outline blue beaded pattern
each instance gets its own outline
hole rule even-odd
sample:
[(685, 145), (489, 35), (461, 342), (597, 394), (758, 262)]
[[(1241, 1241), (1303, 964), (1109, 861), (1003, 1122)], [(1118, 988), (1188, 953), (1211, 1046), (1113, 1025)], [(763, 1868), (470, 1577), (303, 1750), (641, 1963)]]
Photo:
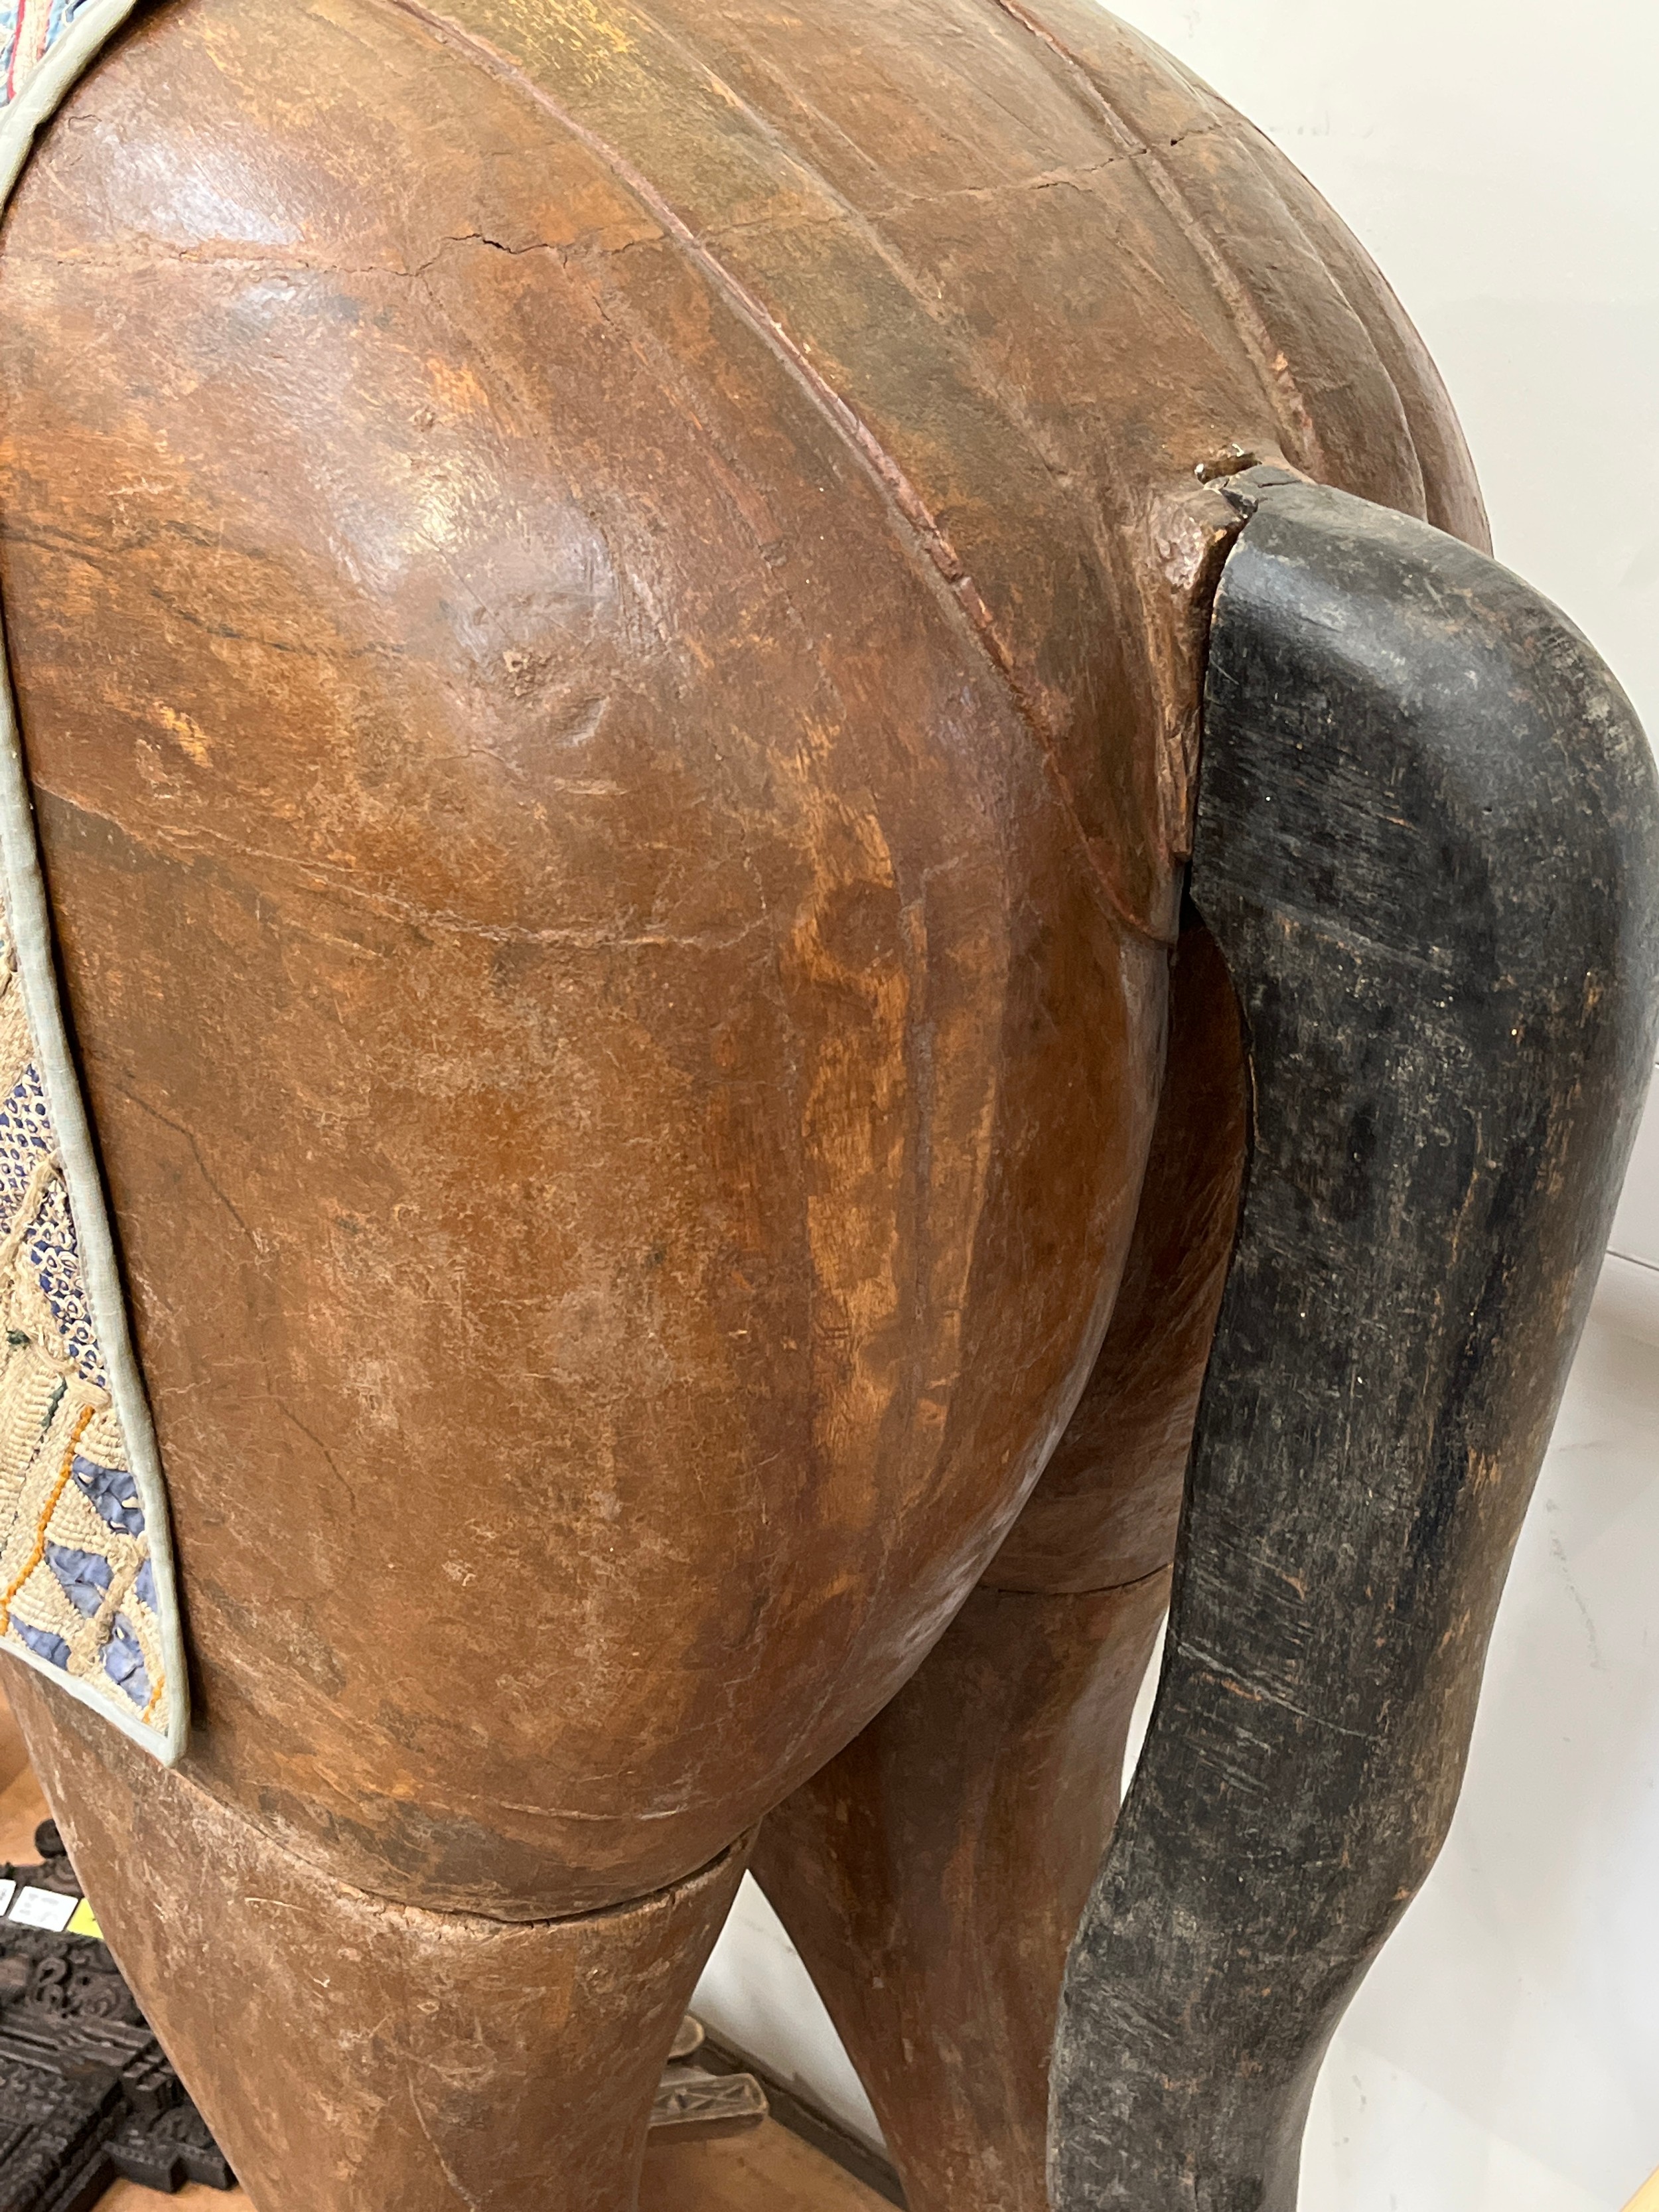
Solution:
[(0, 1640), (75, 1681), (82, 1694), (150, 1725), (167, 1678), (155, 1573), (143, 1500), (110, 1387), (84, 1279), (74, 1216), (9, 936), (0, 931)]
[(10, 104), (52, 47), (87, 5), (88, 0), (0, 0), (0, 52), (4, 55), (4, 75), (0, 82), (0, 109)]

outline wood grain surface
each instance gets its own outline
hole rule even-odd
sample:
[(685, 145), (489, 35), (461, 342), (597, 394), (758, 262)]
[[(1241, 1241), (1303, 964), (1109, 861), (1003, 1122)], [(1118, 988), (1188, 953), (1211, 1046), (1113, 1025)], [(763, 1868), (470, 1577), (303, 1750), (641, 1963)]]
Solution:
[(117, 2182), (100, 2201), (100, 2212), (158, 2212), (161, 2207), (178, 2208), (178, 2212), (205, 2212), (209, 2207), (223, 2208), (223, 2212), (248, 2212), (248, 2200), (240, 2190), (226, 2192), (189, 2183), (174, 2194), (166, 2195), (124, 2180)]
[(885, 2201), (797, 2136), (772, 2123), (750, 2135), (669, 2150), (647, 2150), (641, 2191), (640, 2212), (891, 2212)]
[[(750, 2135), (647, 2153), (638, 2212), (890, 2212), (884, 2201), (796, 2136), (770, 2121)], [(103, 2197), (100, 2212), (246, 2212), (247, 2200), (240, 2190), (226, 2194), (191, 2185), (171, 2197), (122, 2181)]]

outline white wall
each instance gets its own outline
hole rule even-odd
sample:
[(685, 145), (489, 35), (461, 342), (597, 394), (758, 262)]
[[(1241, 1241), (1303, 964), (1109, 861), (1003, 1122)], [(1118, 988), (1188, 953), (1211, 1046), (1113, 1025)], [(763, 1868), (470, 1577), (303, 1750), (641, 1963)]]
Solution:
[[(1659, 2160), (1659, 1110), (1650, 1110), (1597, 1306), (1502, 1609), (1464, 1801), (1440, 1865), (1349, 2014), (1322, 2077), (1306, 2148), (1304, 2212), (1616, 2212)], [(1437, 356), (1470, 435), (1503, 557), (1559, 602), (1608, 655), (1651, 727), (1659, 726), (1659, 17), (1651, 0), (1119, 0), (1119, 9), (1260, 121), (1332, 200), (1386, 269)], [(787, 1942), (750, 1886), (699, 1993), (706, 2014), (863, 2130), (874, 2123)]]
[(1582, 1351), (1500, 1614), (1464, 1797), (1442, 1860), (1347, 2016), (1321, 2081), (1304, 2155), (1304, 2212), (1616, 2212), (1659, 2160), (1659, 1626), (1653, 1595), (1659, 1559), (1659, 1350), (1595, 1322)]

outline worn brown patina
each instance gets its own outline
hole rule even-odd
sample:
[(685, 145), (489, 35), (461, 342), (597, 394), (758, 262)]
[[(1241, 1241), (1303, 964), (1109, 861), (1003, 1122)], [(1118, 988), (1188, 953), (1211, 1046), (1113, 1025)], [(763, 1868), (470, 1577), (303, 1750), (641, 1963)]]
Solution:
[(1238, 518), (1205, 478), (1271, 459), (1484, 543), (1479, 495), (1440, 384), (1383, 283), (1303, 179), (1210, 93), (1084, 2), (472, 0), (447, 14), (392, 0), (171, 0), (148, 11), (72, 97), (19, 191), (0, 252), (0, 580), (64, 973), (170, 1490), (194, 1667), (194, 1746), (169, 1776), (33, 1681), (15, 1685), (33, 1748), (116, 1948), (262, 2212), (628, 2205), (657, 2069), (758, 1820), (808, 1784), (764, 1843), (764, 1875), (809, 1954), (889, 2127), (917, 2212), (1042, 2205), (1042, 2109), (1062, 1952), (1109, 1826), (1128, 1702), (1158, 1616), (1242, 1149), (1237, 1036), (1201, 935), (1181, 940), (1170, 1085), (1165, 1049), (1211, 590)]

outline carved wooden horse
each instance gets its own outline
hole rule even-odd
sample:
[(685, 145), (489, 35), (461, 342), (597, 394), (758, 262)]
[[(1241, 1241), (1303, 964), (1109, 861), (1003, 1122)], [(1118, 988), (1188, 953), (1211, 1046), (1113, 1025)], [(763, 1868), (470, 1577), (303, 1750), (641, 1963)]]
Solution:
[[(59, 1486), (6, 1534), (13, 1693), (100, 1919), (261, 2212), (628, 2207), (659, 2063), (750, 1851), (848, 2039), (919, 2212), (1032, 2212), (1044, 2202), (1049, 2061), (1066, 1956), (1111, 1829), (1128, 1709), (1164, 1607), (1206, 1362), (1171, 1659), (1142, 1777), (1073, 1960), (1055, 2079), (1060, 2203), (1288, 2207), (1299, 2114), (1330, 2021), (1443, 1833), (1491, 1612), (1629, 1139), (1652, 1034), (1654, 799), (1639, 734), (1581, 642), (1492, 565), (1471, 466), (1432, 367), (1377, 273), (1300, 177), (1215, 97), (1085, 1), (157, 0), (70, 91), (20, 183), (0, 254), (0, 584), (44, 894), (14, 820), (22, 988), (71, 1134), (83, 1097), (98, 1163), (57, 1133), (83, 1243), (106, 1203), (136, 1354), (125, 1425), (134, 1491), (70, 1437)], [(13, 1349), (70, 1377), (52, 1423), (120, 1413), (122, 1367), (77, 1382), (38, 1300)], [(1185, 905), (1211, 619), (1223, 570), (1193, 900)], [(188, 1647), (190, 1727), (158, 1641), (170, 1620)], [(48, 29), (21, 8), (13, 46), (46, 70)]]

